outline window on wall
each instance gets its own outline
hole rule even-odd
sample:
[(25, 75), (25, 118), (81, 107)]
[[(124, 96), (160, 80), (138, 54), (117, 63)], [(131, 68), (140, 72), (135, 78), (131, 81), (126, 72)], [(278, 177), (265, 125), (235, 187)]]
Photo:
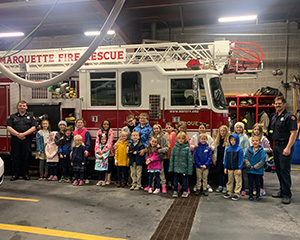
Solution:
[(194, 105), (193, 88), (192, 78), (188, 78), (184, 79), (171, 79), (171, 105), (174, 106), (192, 106)]
[(139, 106), (141, 103), (141, 76), (140, 72), (125, 72), (123, 73), (122, 74), (122, 96), (121, 100), (123, 106)]
[(109, 72), (107, 73), (92, 73), (90, 74), (91, 84), (91, 106), (115, 106), (116, 104), (116, 81), (115, 76), (117, 75), (113, 72)]

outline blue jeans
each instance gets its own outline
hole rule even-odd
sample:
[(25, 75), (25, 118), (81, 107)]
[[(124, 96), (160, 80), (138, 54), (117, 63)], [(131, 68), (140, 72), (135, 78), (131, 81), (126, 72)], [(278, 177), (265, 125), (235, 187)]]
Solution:
[(259, 197), (260, 195), (260, 189), (261, 179), (261, 175), (254, 174), (248, 173), (248, 179), (249, 193), (249, 197), (253, 197), (253, 193), (254, 187), (255, 186), (256, 193), (256, 197)]
[(151, 189), (152, 185), (152, 184), (154, 176), (155, 175), (156, 184), (156, 188), (159, 189), (160, 189), (160, 172), (154, 172), (156, 173), (152, 172), (149, 172), (149, 186)]
[(185, 176), (183, 174), (179, 173), (174, 173), (174, 191), (178, 192), (178, 186), (179, 178), (182, 177), (182, 186), (183, 192), (188, 192), (188, 184), (189, 186), (188, 180), (188, 176), (186, 173)]
[(294, 147), (291, 148), (291, 152), (289, 156), (286, 156), (282, 154), (286, 146), (284, 145), (274, 145), (273, 152), (274, 159), (276, 170), (277, 175), (280, 185), (280, 192), (283, 197), (291, 198), (292, 197), (291, 188), (291, 177), (290, 173), (291, 169), (291, 161), (294, 148)]
[(71, 164), (70, 157), (69, 155), (65, 155), (67, 156), (63, 158), (60, 158), (61, 168), (62, 173), (62, 177), (68, 178), (66, 177), (72, 177), (72, 168)]

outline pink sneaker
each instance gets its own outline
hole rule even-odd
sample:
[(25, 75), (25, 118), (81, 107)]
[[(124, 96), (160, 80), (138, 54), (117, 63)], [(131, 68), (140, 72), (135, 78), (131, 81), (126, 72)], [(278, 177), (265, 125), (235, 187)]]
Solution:
[(53, 176), (52, 181), (57, 181), (58, 180), (57, 176)]
[(82, 180), (80, 180), (79, 185), (80, 186), (84, 185), (84, 181)]
[(149, 186), (148, 185), (147, 187), (143, 189), (146, 191), (150, 190), (149, 189)]
[(78, 180), (75, 180), (73, 183), (74, 186), (78, 185)]
[(46, 180), (51, 181), (52, 180), (54, 176), (52, 175)]
[(178, 191), (179, 193), (181, 189), (181, 185), (179, 184), (178, 184)]
[(246, 193), (243, 189), (241, 192), (241, 196), (245, 196), (246, 194)]
[(188, 194), (190, 194), (190, 188), (188, 188)]
[(162, 193), (165, 193), (163, 194), (167, 193), (167, 189), (165, 185), (163, 188), (162, 186)]

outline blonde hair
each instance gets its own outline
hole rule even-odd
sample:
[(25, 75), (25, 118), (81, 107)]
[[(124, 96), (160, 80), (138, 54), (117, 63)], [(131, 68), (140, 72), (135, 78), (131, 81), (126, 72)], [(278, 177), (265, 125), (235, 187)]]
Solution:
[(85, 146), (84, 145), (83, 141), (82, 140), (82, 136), (78, 134), (79, 135), (74, 136), (73, 143), (72, 142), (72, 147), (75, 147), (77, 145), (75, 144), (76, 140), (81, 140), (82, 141), (81, 145)]
[(151, 142), (151, 140), (155, 139), (157, 141), (157, 145), (158, 145), (158, 139), (156, 137), (152, 136), (151, 137), (149, 141), (149, 145), (148, 143), (147, 149), (149, 153), (153, 153), (158, 151), (158, 147), (156, 147), (158, 146), (152, 147)]
[(205, 137), (207, 141), (208, 139), (208, 135), (205, 133), (201, 133), (199, 136), (199, 141), (201, 137)]
[(177, 126), (177, 133), (178, 135), (180, 131), (178, 130), (181, 126), (182, 127), (185, 129), (183, 130), (185, 134), (187, 131), (187, 125), (185, 121), (180, 121)]
[(252, 131), (252, 137), (256, 136), (258, 135), (254, 135), (254, 131), (253, 130), (257, 127), (258, 128), (260, 133), (259, 133), (258, 137), (260, 138), (260, 141), (264, 135), (262, 125), (258, 123), (257, 123), (255, 124), (254, 125)]
[(160, 124), (154, 124), (152, 128), (153, 129), (156, 125), (160, 130), (158, 134), (155, 134), (153, 130), (152, 129), (151, 137), (157, 137), (159, 135), (160, 136), (164, 135), (163, 130)]
[(186, 133), (182, 132), (179, 132), (176, 138), (176, 140), (177, 142), (179, 138), (183, 138), (185, 143), (187, 143), (188, 140), (187, 137)]
[(217, 148), (220, 144), (220, 139), (222, 138), (220, 134), (220, 129), (224, 128), (226, 132), (225, 137), (224, 135), (224, 140), (223, 147), (225, 147), (229, 146), (229, 136), (230, 136), (228, 127), (225, 125), (221, 125), (223, 126), (220, 126), (217, 132), (217, 135), (215, 143)]

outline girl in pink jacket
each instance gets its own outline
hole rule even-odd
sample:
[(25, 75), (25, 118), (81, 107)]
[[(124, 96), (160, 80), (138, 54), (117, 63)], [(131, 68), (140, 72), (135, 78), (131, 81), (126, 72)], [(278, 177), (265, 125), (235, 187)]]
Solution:
[[(155, 137), (151, 137), (147, 148), (147, 151), (149, 155), (150, 156), (146, 157), (146, 165), (148, 165), (147, 170), (148, 168), (149, 178), (149, 188), (148, 193), (152, 194), (150, 193), (156, 194), (160, 193), (160, 178), (161, 166), (162, 156), (158, 151), (159, 147), (158, 143), (158, 139)], [(152, 184), (154, 175), (155, 175), (156, 183), (156, 188), (154, 192), (153, 193)]]

